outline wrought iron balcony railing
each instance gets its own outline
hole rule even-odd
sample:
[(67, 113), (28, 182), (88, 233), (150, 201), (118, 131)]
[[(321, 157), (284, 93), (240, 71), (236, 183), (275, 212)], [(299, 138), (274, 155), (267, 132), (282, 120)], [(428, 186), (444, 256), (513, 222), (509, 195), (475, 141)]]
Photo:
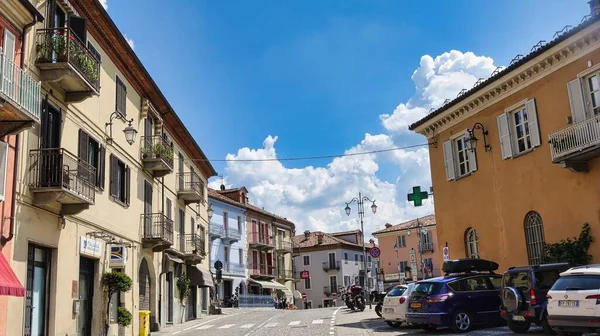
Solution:
[(252, 263), (248, 265), (248, 269), (249, 275), (262, 276), (274, 277), (275, 275), (275, 267), (271, 265), (265, 264), (252, 264)]
[(582, 155), (587, 150), (597, 147), (600, 143), (600, 115), (598, 115), (568, 126), (549, 134), (549, 140), (551, 151), (551, 158), (553, 162), (559, 162), (563, 159), (578, 155)]
[(183, 199), (186, 204), (195, 203), (205, 203), (205, 197), (204, 184), (199, 175), (194, 172), (189, 172), (185, 173), (177, 173), (178, 189), (178, 196)]
[(339, 270), (340, 268), (340, 262), (338, 261), (326, 261), (328, 262), (323, 262), (322, 265), (324, 271), (335, 270)]
[(159, 213), (153, 213), (151, 214), (142, 214), (143, 233), (142, 240), (161, 240), (172, 245), (173, 241), (173, 221), (163, 214)]
[(241, 238), (241, 234), (239, 230), (236, 228), (231, 228), (229, 227), (225, 229), (225, 238), (229, 239), (230, 240), (238, 240)]
[(267, 234), (263, 232), (256, 232), (250, 231), (248, 234), (248, 240), (249, 244), (258, 245), (273, 246), (274, 243), (272, 238)]
[(145, 169), (151, 170), (154, 174), (155, 177), (161, 177), (173, 171), (173, 150), (170, 145), (162, 136), (142, 136), (140, 149), (141, 153), (141, 158)]
[(434, 249), (433, 242), (423, 242), (425, 243), (421, 243), (420, 250), (422, 252), (432, 252)]
[(16, 107), (28, 114), (31, 119), (37, 123), (40, 122), (41, 93), (41, 86), (40, 82), (35, 80), (26, 72), (18, 66), (0, 50), (0, 94), (12, 104)]
[(180, 246), (179, 250), (185, 255), (196, 255), (202, 257), (206, 256), (205, 247), (205, 238), (197, 234), (179, 234), (179, 246)]

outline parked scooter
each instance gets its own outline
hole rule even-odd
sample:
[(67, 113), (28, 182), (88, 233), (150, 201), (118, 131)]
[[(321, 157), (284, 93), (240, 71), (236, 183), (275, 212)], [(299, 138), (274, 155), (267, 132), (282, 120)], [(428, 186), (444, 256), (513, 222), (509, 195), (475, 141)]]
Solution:
[(350, 309), (356, 309), (362, 312), (365, 308), (365, 298), (363, 294), (363, 290), (361, 286), (356, 285), (351, 287), (351, 291), (353, 307), (353, 308)]
[(352, 310), (354, 309), (354, 306), (352, 298), (351, 290), (350, 290), (352, 286), (348, 286), (345, 291), (342, 295), (342, 299), (343, 299), (347, 307)]

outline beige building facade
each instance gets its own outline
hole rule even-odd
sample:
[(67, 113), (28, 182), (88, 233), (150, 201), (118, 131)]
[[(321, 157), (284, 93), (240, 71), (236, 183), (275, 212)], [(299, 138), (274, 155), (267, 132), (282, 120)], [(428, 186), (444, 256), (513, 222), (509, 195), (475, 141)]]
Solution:
[[(15, 237), (11, 246), (11, 265), (26, 290), (26, 298), (9, 297), (7, 335), (100, 335), (104, 327), (106, 304), (100, 280), (105, 272), (115, 270), (126, 273), (133, 281), (132, 290), (114, 296), (110, 310), (110, 335), (138, 335), (140, 311), (149, 310), (152, 330), (198, 317), (209, 308), (209, 288), (212, 284), (207, 258), (207, 180), (216, 173), (196, 143), (98, 1), (70, 0), (31, 1), (47, 19), (29, 29), (25, 43), (25, 66), (42, 84), (41, 124), (23, 133), (17, 145), (19, 150), (17, 177)], [(185, 274), (192, 282), (192, 295), (180, 303), (177, 283)], [(126, 307), (134, 316), (129, 327), (117, 326), (117, 306)]]

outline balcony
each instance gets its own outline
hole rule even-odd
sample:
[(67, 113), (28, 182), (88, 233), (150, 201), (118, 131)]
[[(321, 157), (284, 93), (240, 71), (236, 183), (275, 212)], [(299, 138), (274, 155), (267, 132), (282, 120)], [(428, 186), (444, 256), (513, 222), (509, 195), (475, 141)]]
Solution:
[(155, 252), (160, 252), (171, 247), (173, 243), (173, 221), (166, 216), (160, 213), (156, 213), (152, 214), (142, 214), (141, 216), (143, 228), (142, 237), (143, 248), (150, 248)]
[(293, 247), (292, 251), (292, 255), (293, 257), (300, 256), (300, 248), (298, 247)]
[(81, 160), (63, 148), (39, 149), (30, 151), (29, 159), (30, 163), (29, 172), (29, 188), (33, 193), (33, 203), (37, 206), (51, 206), (57, 203), (61, 205), (61, 215), (73, 215), (89, 208), (89, 206), (95, 203), (96, 168)]
[(340, 268), (340, 262), (338, 261), (333, 261), (335, 262), (329, 261), (328, 262), (324, 262), (322, 263), (323, 269), (324, 271), (335, 270), (339, 270)]
[(93, 95), (99, 95), (100, 62), (93, 53), (86, 46), (73, 32), (70, 28), (61, 28), (38, 29), (36, 39), (36, 54), (37, 52), (36, 64), (40, 71), (41, 82), (57, 82), (60, 87), (66, 92), (65, 102), (77, 102)]
[(196, 264), (202, 261), (206, 255), (205, 248), (205, 242), (204, 238), (199, 235), (195, 234), (183, 234), (179, 236), (179, 249), (183, 256), (184, 261), (189, 264)]
[(204, 203), (205, 201), (204, 185), (198, 174), (194, 172), (190, 172), (186, 173), (177, 173), (178, 187), (178, 198), (183, 201), (185, 205), (193, 203)]
[(252, 231), (248, 233), (248, 242), (250, 247), (261, 249), (273, 249), (274, 247), (274, 243), (272, 238), (268, 235), (264, 233), (260, 232), (252, 232)]
[(577, 172), (584, 172), (588, 171), (588, 161), (600, 156), (600, 115), (573, 124), (549, 134), (549, 141), (551, 149), (551, 158), (553, 163), (561, 163), (564, 168), (568, 168)]
[(22, 130), (40, 122), (41, 90), (41, 85), (6, 56), (0, 49), (0, 136), (17, 133)]
[(226, 244), (231, 244), (236, 242), (240, 240), (241, 238), (241, 234), (239, 230), (234, 228), (230, 228), (228, 227), (223, 231), (225, 231), (223, 236), (222, 237), (222, 241)]
[[(290, 269), (278, 269), (277, 272), (277, 278), (280, 279), (289, 280), (293, 280), (294, 278), (294, 272)], [(298, 277), (299, 279), (299, 276)]]
[(153, 177), (156, 178), (163, 177), (173, 172), (173, 150), (167, 142), (160, 136), (141, 136), (141, 158), (144, 169), (145, 169), (152, 173)]
[(210, 226), (209, 233), (209, 237), (211, 241), (215, 239), (223, 237), (224, 233), (224, 228), (222, 225), (214, 224), (211, 223)]
[(292, 253), (293, 247), (293, 246), (292, 242), (288, 241), (277, 241), (276, 244), (276, 248), (275, 246), (276, 251), (284, 253)]
[(275, 278), (275, 267), (271, 265), (263, 264), (249, 264), (248, 267), (248, 272), (250, 276), (258, 277), (271, 278)]
[(428, 242), (424, 243), (421, 243), (421, 245), (419, 248), (419, 252), (433, 252), (434, 250), (433, 242)]
[(246, 266), (245, 264), (229, 262), (224, 262), (223, 265), (223, 272), (232, 274), (245, 275), (246, 270)]

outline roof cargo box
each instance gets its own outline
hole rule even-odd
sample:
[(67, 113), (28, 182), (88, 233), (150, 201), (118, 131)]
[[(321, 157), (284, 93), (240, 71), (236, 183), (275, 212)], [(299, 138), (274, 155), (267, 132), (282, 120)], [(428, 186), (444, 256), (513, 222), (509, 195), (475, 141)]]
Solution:
[(460, 259), (456, 260), (452, 260), (444, 262), (441, 270), (447, 274), (452, 273), (481, 272), (492, 272), (498, 269), (499, 267), (498, 263), (492, 261), (481, 259)]

